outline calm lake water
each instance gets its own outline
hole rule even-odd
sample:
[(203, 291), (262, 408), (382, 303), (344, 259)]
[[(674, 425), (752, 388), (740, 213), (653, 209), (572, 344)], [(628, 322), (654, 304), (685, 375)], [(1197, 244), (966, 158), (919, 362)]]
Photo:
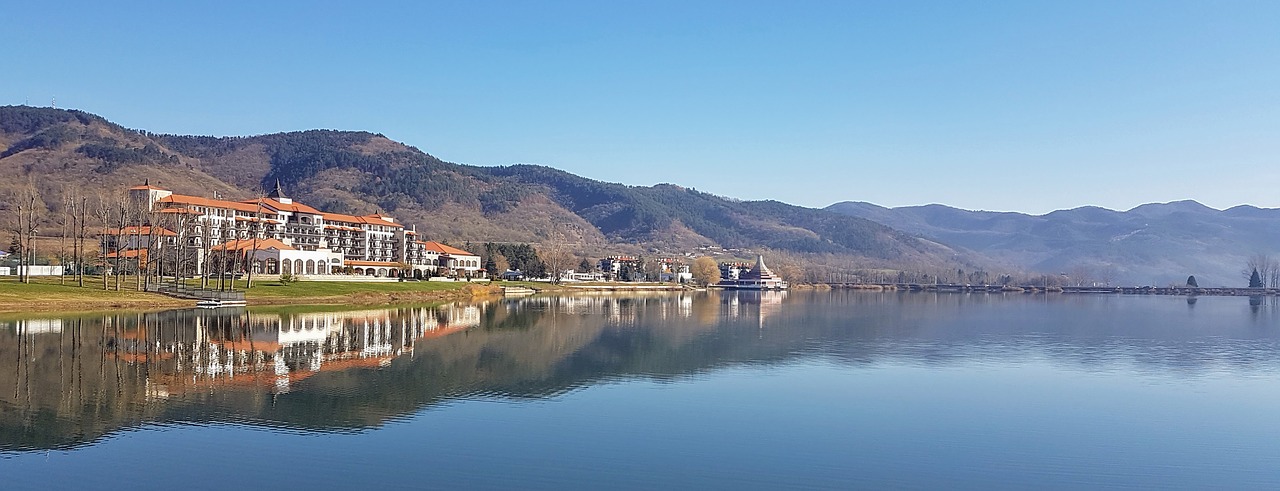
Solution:
[(557, 489), (778, 488), (1080, 489), (1119, 488), (1280, 489), (1280, 306), (1237, 298), (1006, 295), (950, 295), (835, 292), (658, 294), (641, 296), (530, 297), (470, 305), (321, 312), (298, 310), (175, 311), (155, 314), (0, 320), (0, 473), (3, 489), (280, 488), (553, 488)]

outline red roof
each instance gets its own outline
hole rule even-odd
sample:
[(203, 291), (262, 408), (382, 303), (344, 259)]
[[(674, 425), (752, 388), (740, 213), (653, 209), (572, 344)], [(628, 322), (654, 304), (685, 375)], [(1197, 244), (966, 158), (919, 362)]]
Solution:
[(289, 204), (285, 204), (271, 198), (262, 197), (255, 200), (249, 200), (243, 201), (243, 203), (254, 204), (259, 204), (280, 211), (288, 211), (298, 213), (314, 214), (318, 215), (324, 213), (316, 209), (307, 205), (295, 202)]
[(424, 242), (420, 242), (426, 250), (432, 251), (443, 254), (476, 256), (475, 254), (434, 241), (428, 241)]
[(255, 204), (250, 204), (232, 201), (220, 200), (184, 195), (174, 194), (157, 200), (162, 203), (169, 203), (202, 206), (213, 208), (233, 209), (238, 211), (253, 212), (262, 212), (261, 208)]
[(229, 241), (212, 247), (211, 250), (220, 251), (225, 250), (236, 251), (259, 250), (267, 250), (271, 249), (282, 250), (296, 250), (278, 239), (269, 238), (267, 239), (257, 239), (255, 244), (255, 239), (246, 239)]
[(325, 221), (379, 225), (399, 228), (403, 228), (402, 225), (387, 221), (376, 215), (364, 216), (356, 216), (343, 214), (322, 212), (323, 217)]

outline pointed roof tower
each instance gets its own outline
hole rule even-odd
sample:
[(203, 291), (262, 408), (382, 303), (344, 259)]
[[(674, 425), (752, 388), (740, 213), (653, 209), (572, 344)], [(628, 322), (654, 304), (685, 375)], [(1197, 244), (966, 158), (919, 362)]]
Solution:
[(275, 188), (271, 192), (267, 194), (267, 197), (273, 199), (282, 204), (292, 204), (292, 200), (283, 192), (280, 180), (277, 178), (275, 181)]
[(764, 262), (762, 255), (758, 255), (756, 263), (748, 272), (742, 274), (739, 278), (746, 279), (760, 279), (765, 280), (778, 278), (768, 269)]

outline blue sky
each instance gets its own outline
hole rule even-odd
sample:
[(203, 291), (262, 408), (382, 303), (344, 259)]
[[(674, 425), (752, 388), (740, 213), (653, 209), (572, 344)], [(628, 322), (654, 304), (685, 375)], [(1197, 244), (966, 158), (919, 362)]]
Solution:
[(942, 203), (965, 208), (1035, 212), (1086, 205), (1123, 209), (1147, 202), (1193, 199), (1220, 208), (1241, 204), (1280, 207), (1280, 2), (1031, 2), (661, 2), (412, 2), (365, 5), (361, 2), (159, 2), (151, 3), (6, 1), (0, 39), (0, 104), (58, 105), (93, 112), (129, 127), (179, 134), (245, 135), (315, 128), (366, 130), (382, 133), (449, 161), (479, 165), (540, 163), (597, 179), (639, 185), (671, 182), (741, 199), (775, 199), (810, 207), (855, 199), (889, 206)]

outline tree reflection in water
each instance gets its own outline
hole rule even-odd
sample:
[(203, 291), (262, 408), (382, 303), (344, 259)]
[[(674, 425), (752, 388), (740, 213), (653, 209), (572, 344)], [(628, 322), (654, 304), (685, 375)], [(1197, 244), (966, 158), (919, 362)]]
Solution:
[(546, 398), (618, 377), (665, 379), (696, 377), (727, 365), (769, 365), (817, 355), (855, 369), (885, 363), (946, 363), (975, 356), (1015, 359), (1035, 352), (1058, 363), (1095, 367), (1121, 362), (1192, 372), (1229, 364), (1235, 370), (1275, 370), (1278, 347), (1273, 303), (1245, 308), (1239, 298), (1201, 298), (1194, 309), (1171, 307), (1178, 299), (1089, 296), (927, 294), (796, 291), (530, 297), (475, 304), (337, 311), (193, 310), (0, 321), (0, 383), (0, 451), (17, 451), (72, 447), (93, 442), (114, 431), (150, 423), (238, 422), (301, 431), (358, 431), (409, 416), (440, 402), (462, 398)]

